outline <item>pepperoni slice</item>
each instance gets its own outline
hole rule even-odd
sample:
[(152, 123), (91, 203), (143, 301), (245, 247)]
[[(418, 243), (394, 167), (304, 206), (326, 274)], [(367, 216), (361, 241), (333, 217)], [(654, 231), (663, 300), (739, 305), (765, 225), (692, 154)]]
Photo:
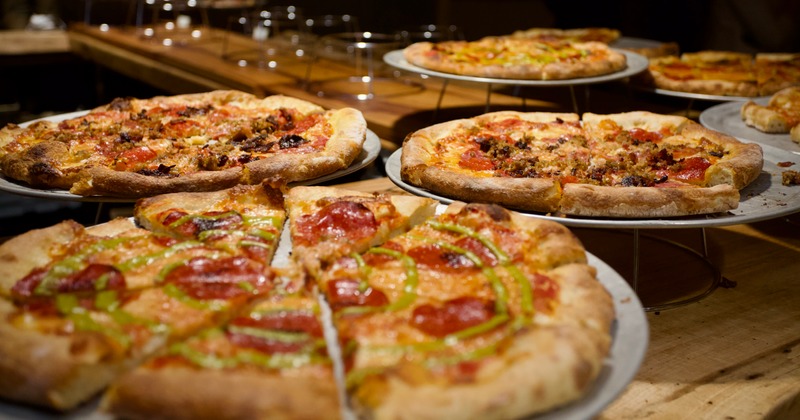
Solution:
[(322, 328), (318, 320), (313, 314), (309, 313), (286, 311), (256, 316), (238, 317), (231, 322), (231, 325), (253, 327), (271, 330), (277, 330), (289, 332), (303, 332), (315, 337), (319, 338), (323, 336)]
[[(101, 290), (125, 290), (126, 284), (123, 274), (114, 267), (106, 264), (91, 264), (83, 269), (57, 279), (55, 284), (50, 291), (56, 293), (91, 292)], [(42, 268), (34, 270), (15, 284), (12, 288), (12, 294), (18, 298), (26, 298), (34, 296), (36, 288), (41, 284), (49, 270)]]
[(474, 297), (459, 297), (445, 302), (439, 306), (435, 306), (428, 304), (419, 306), (413, 310), (411, 325), (428, 334), (440, 338), (465, 329), (486, 322), (494, 316), (494, 303)]
[(265, 292), (271, 289), (271, 273), (267, 271), (263, 265), (243, 257), (232, 257), (217, 259), (199, 257), (191, 259), (188, 263), (173, 270), (166, 276), (165, 281), (174, 284), (190, 297), (197, 299), (229, 299), (253, 293), (248, 287), (243, 287), (243, 284), (248, 284), (258, 292)]
[(342, 200), (330, 204), (311, 215), (305, 215), (297, 221), (295, 240), (297, 244), (308, 245), (327, 240), (344, 240), (355, 242), (372, 236), (377, 230), (378, 224), (372, 211), (363, 204)]
[(283, 353), (293, 353), (297, 352), (307, 345), (309, 340), (287, 342), (283, 341), (269, 339), (246, 334), (236, 333), (229, 331), (226, 334), (229, 340), (236, 346), (254, 349), (266, 354)]
[(534, 307), (536, 311), (545, 312), (549, 312), (553, 310), (557, 298), (560, 292), (560, 286), (555, 280), (548, 276), (536, 272), (531, 280), (532, 288), (533, 289)]
[(640, 128), (632, 128), (628, 132), (633, 139), (643, 142), (647, 142), (658, 143), (663, 137), (660, 133), (648, 131)]
[(379, 290), (368, 287), (364, 290), (361, 290), (361, 284), (358, 280), (349, 278), (342, 278), (328, 281), (327, 286), (327, 296), (332, 309), (335, 310), (350, 306), (363, 306), (378, 307), (387, 305), (389, 301), (385, 294)]
[(418, 267), (424, 267), (435, 270), (444, 271), (453, 271), (476, 267), (472, 261), (464, 255), (455, 251), (451, 251), (433, 244), (427, 244), (412, 248), (407, 254), (414, 259)]
[(225, 332), (228, 337), (236, 346), (252, 348), (268, 354), (297, 352), (307, 345), (315, 338), (319, 338), (323, 336), (322, 328), (318, 321), (312, 314), (284, 311), (278, 313), (257, 317), (240, 317), (231, 322), (231, 325), (257, 328), (267, 330), (276, 330), (284, 332), (299, 332), (309, 334), (309, 339), (288, 342), (234, 332), (230, 330)]
[(679, 180), (691, 182), (699, 182), (705, 180), (705, 171), (712, 165), (709, 161), (701, 157), (693, 157), (681, 161), (679, 165), (680, 169), (673, 175), (674, 178)]
[(144, 163), (152, 160), (157, 157), (157, 153), (153, 150), (146, 146), (137, 147), (124, 151), (117, 156), (114, 169), (120, 171), (127, 171), (136, 169)]
[(471, 252), (480, 258), (484, 265), (492, 267), (498, 264), (497, 256), (480, 241), (472, 237), (465, 237), (456, 241), (455, 245)]
[[(363, 255), (363, 259), (366, 264), (373, 267), (376, 267), (391, 261), (396, 261), (397, 259), (390, 255), (372, 252), (368, 252)], [(391, 241), (383, 244), (380, 248), (383, 248), (400, 252), (404, 252), (402, 246), (396, 243)]]
[(483, 155), (479, 150), (469, 150), (461, 155), (461, 157), (458, 163), (460, 167), (468, 169), (480, 171), (481, 170), (492, 170), (495, 166), (492, 160)]

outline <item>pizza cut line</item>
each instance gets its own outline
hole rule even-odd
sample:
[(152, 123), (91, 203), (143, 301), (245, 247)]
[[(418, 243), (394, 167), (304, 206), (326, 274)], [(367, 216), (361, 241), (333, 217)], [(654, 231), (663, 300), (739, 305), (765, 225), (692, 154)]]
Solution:
[[(579, 242), (562, 224), (522, 216), (494, 205), (457, 203), (435, 216), (436, 202), (422, 197), (391, 197), (325, 187), (286, 187), (264, 183), (208, 193), (176, 193), (141, 199), (134, 209), (134, 224), (126, 218), (87, 228), (70, 221), (24, 234), (0, 245), (4, 281), (0, 288), (0, 396), (13, 401), (69, 410), (101, 393), (101, 409), (124, 418), (149, 418), (156, 415), (174, 418), (255, 417), (332, 418), (349, 408), (360, 418), (496, 416), (518, 418), (578, 400), (594, 382), (610, 347), (613, 304)], [(290, 265), (278, 268), (271, 265), (279, 237), (288, 222), (292, 242), (301, 243), (311, 229), (323, 247), (294, 247)], [(344, 371), (344, 381), (337, 381), (337, 365)], [(408, 398), (419, 402), (408, 411)], [(496, 400), (514, 401), (498, 406)]]

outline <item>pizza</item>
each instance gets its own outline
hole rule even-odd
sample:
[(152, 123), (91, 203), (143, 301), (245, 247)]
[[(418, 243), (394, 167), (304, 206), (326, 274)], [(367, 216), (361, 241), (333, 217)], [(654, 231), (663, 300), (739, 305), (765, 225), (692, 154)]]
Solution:
[(561, 225), (511, 213), (497, 205), (453, 203), (443, 214), (359, 256), (346, 256), (335, 262), (318, 282), (332, 308), (334, 325), (342, 342), (346, 389), (358, 418), (520, 418), (558, 406), (581, 396), (599, 372), (610, 342), (608, 333), (613, 314), (608, 293), (597, 283), (579, 241)]
[(403, 50), (404, 57), (411, 64), (431, 70), (467, 76), (535, 80), (560, 80), (603, 75), (623, 70), (627, 66), (625, 55), (609, 48), (606, 44), (599, 42), (574, 42), (562, 40), (543, 40), (509, 37), (487, 37), (476, 41), (444, 41), (436, 43), (420, 42), (412, 44)]
[[(234, 241), (219, 241), (216, 237), (226, 235), (239, 238), (238, 230), (205, 223), (219, 214), (215, 209), (195, 209), (194, 213), (173, 224), (174, 234), (140, 228), (129, 219), (121, 218), (102, 225), (87, 228), (70, 221), (20, 235), (0, 245), (0, 257), (3, 283), (0, 287), (0, 333), (0, 396), (22, 402), (65, 410), (73, 408), (107, 386), (122, 373), (153, 355), (162, 347), (189, 337), (201, 330), (226, 321), (256, 298), (272, 290), (276, 275), (265, 257), (278, 241), (261, 235), (232, 245)], [(251, 197), (273, 194), (260, 190), (271, 186), (236, 186), (238, 192), (247, 188)], [(185, 235), (186, 227), (191, 223), (214, 235)], [(265, 252), (250, 252), (254, 249), (266, 248)], [(238, 213), (235, 206), (225, 213)], [(192, 207), (189, 203), (176, 209)]]
[(800, 143), (800, 86), (794, 86), (782, 89), (773, 94), (766, 105), (760, 105), (752, 101), (748, 101), (742, 106), (740, 114), (745, 124), (766, 133), (789, 133), (792, 140), (796, 142)]
[(599, 42), (609, 44), (619, 39), (621, 35), (620, 31), (612, 28), (598, 27), (574, 28), (567, 29), (553, 28), (536, 27), (527, 29), (514, 31), (510, 36), (520, 38), (536, 39), (542, 41), (559, 41), (582, 42)]
[(528, 29), (515, 31), (509, 36), (516, 38), (534, 39), (541, 41), (596, 42), (600, 42), (610, 45), (611, 47), (633, 52), (649, 58), (676, 54), (680, 51), (678, 44), (674, 42), (660, 42), (645, 40), (645, 42), (621, 38), (622, 34), (618, 29), (599, 27), (573, 28), (568, 29), (533, 27)]
[(344, 190), (334, 187), (305, 187), (299, 186), (290, 189), (286, 196), (286, 204), (291, 222), (290, 227), (294, 258), (301, 262), (306, 271), (313, 276), (317, 276), (320, 270), (337, 258), (354, 253), (360, 253), (401, 233), (433, 215), (438, 202), (428, 198), (404, 195), (371, 194)]
[(762, 151), (759, 145), (740, 142), (732, 137), (706, 128), (686, 118), (640, 111), (605, 115), (586, 113), (580, 118), (578, 114), (500, 111), (469, 118), (449, 121), (421, 129), (409, 135), (402, 145), (400, 176), (405, 182), (456, 200), (497, 203), (512, 208), (536, 212), (578, 216), (632, 218), (667, 217), (724, 212), (738, 207), (739, 192), (760, 174), (763, 163)]
[(360, 154), (366, 134), (366, 124), (360, 111), (350, 108), (327, 110), (303, 100), (279, 95), (261, 98), (239, 91), (213, 91), (204, 93), (155, 97), (147, 99), (119, 98), (82, 116), (59, 122), (39, 121), (24, 127), (10, 123), (0, 131), (0, 174), (33, 188), (65, 190), (84, 196), (110, 196), (135, 198), (180, 191), (214, 191), (240, 184), (256, 184), (265, 179), (275, 178), (285, 182), (308, 180), (346, 168)]
[(160, 354), (148, 360), (115, 381), (103, 396), (100, 407), (120, 418), (170, 418), (174, 419), (223, 418), (285, 418), (289, 419), (336, 418), (341, 411), (332, 360), (328, 354), (318, 300), (304, 289), (276, 288), (267, 296), (225, 324), (209, 328), (184, 341), (173, 344)]
[[(455, 203), (433, 214), (431, 200), (413, 197), (411, 201), (326, 187), (288, 187), (265, 182), (212, 192), (174, 193), (138, 200), (133, 217), (85, 228), (72, 221), (25, 233), (0, 245), (4, 284), (0, 296), (0, 398), (69, 412), (97, 395), (102, 412), (120, 418), (265, 418), (333, 418), (464, 417), (520, 417), (542, 412), (581, 398), (595, 384), (612, 342), (613, 303), (576, 237), (562, 224), (521, 215), (495, 205)], [(346, 215), (316, 228), (335, 235), (339, 251), (319, 253), (326, 261), (314, 275), (305, 271), (306, 255), (291, 243), (305, 228), (293, 232), (287, 225), (325, 219), (333, 214)], [(276, 263), (279, 235), (289, 239), (286, 267)], [(365, 212), (373, 212), (374, 222), (365, 224)], [(150, 279), (129, 282), (128, 275), (142, 276)]]
[(778, 53), (759, 53), (754, 55), (747, 53), (709, 50), (662, 57), (651, 58), (648, 69), (644, 76), (646, 82), (657, 88), (676, 91), (702, 94), (749, 97), (768, 96), (783, 88), (800, 84), (800, 54)]

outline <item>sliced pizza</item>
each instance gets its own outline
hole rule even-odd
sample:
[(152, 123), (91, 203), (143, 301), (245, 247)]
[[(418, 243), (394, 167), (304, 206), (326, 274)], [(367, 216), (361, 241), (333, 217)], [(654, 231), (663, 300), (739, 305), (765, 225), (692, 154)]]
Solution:
[(187, 240), (199, 241), (209, 246), (234, 251), (270, 264), (278, 243), (286, 216), (283, 200), (283, 194), (280, 187), (274, 187), (265, 182), (258, 185), (240, 185), (228, 189), (206, 193), (172, 193), (138, 200), (134, 209), (134, 217), (137, 223), (151, 231)]
[(314, 277), (334, 259), (352, 253), (360, 253), (371, 247), (382, 243), (393, 237), (406, 231), (434, 214), (438, 202), (427, 198), (405, 195), (374, 194), (341, 189), (334, 187), (309, 187), (301, 186), (289, 189), (286, 198), (286, 204), (289, 215), (293, 257)]
[[(157, 287), (135, 290), (104, 289), (98, 292), (59, 292), (55, 295), (14, 303), (5, 299), (0, 300), (0, 381), (0, 396), (16, 401), (68, 410), (89, 399), (107, 386), (125, 371), (132, 368), (170, 343), (184, 339), (202, 329), (224, 323), (256, 297), (272, 289), (274, 277), (269, 268), (258, 262), (235, 256), (199, 256), (170, 267)], [(101, 280), (91, 279), (95, 285)]]
[(66, 221), (47, 228), (31, 231), (11, 239), (0, 246), (0, 295), (19, 301), (55, 296), (61, 293), (76, 292), (93, 293), (109, 290), (126, 290), (139, 289), (152, 286), (165, 276), (168, 270), (193, 258), (214, 254), (231, 254), (195, 240), (182, 240), (136, 227), (132, 221), (126, 218), (118, 218), (102, 225), (86, 228), (73, 221)]
[(456, 203), (442, 215), (360, 255), (343, 257), (330, 266), (319, 283), (332, 309), (335, 326), (343, 346), (347, 390), (356, 413), (363, 418), (516, 418), (560, 406), (581, 396), (597, 377), (610, 344), (610, 326), (614, 316), (611, 298), (595, 277), (595, 270), (586, 264), (586, 256), (578, 240), (562, 225), (513, 213), (497, 206)]
[(794, 86), (782, 89), (774, 94), (766, 105), (760, 105), (752, 101), (748, 101), (741, 107), (741, 115), (742, 119), (746, 124), (766, 133), (777, 133), (784, 134), (789, 133), (792, 140), (796, 142), (800, 143), (800, 129), (796, 128), (800, 125), (800, 86)]
[(303, 290), (293, 292), (275, 289), (269, 296), (262, 299), (250, 310), (240, 314), (225, 325), (208, 329), (185, 341), (173, 344), (164, 352), (117, 380), (104, 396), (101, 405), (105, 411), (122, 418), (216, 419), (221, 418), (282, 418), (291, 419), (338, 418), (341, 410), (332, 362), (326, 345), (318, 300)]

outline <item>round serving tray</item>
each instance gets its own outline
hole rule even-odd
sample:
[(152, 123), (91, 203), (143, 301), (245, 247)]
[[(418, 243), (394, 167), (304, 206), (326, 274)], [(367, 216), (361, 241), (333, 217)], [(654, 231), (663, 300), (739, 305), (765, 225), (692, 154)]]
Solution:
[[(709, 227), (748, 223), (771, 219), (791, 214), (800, 211), (800, 188), (781, 185), (781, 172), (786, 169), (778, 166), (778, 162), (790, 162), (800, 168), (800, 155), (791, 154), (771, 146), (761, 145), (764, 152), (764, 164), (761, 175), (747, 187), (740, 191), (741, 196), (738, 208), (725, 213), (669, 218), (643, 219), (629, 219), (595, 218), (544, 214), (517, 210), (519, 213), (551, 220), (573, 227), (608, 228), (625, 228), (629, 229), (650, 228), (674, 228)], [(397, 149), (386, 161), (386, 174), (399, 187), (413, 194), (436, 199), (444, 203), (450, 203), (456, 200), (436, 194), (425, 189), (406, 183), (401, 179), (400, 170), (402, 149)]]
[[(765, 133), (758, 130), (745, 124), (740, 114), (743, 102), (727, 102), (710, 107), (703, 111), (699, 116), (700, 123), (711, 129), (725, 133), (745, 141), (750, 141), (758, 143), (762, 145), (772, 146), (781, 149), (800, 155), (800, 144), (792, 141), (789, 134), (775, 134)], [(752, 101), (760, 105), (765, 105), (769, 102), (769, 98), (760, 98)]]
[[(0, 191), (31, 197), (58, 200), (89, 202), (106, 202), (110, 203), (119, 202), (135, 202), (137, 198), (131, 198), (96, 196), (84, 196), (73, 194), (65, 190), (51, 189), (39, 189), (15, 182), (5, 177), (0, 174)], [(377, 159), (381, 149), (380, 139), (373, 131), (367, 130), (366, 137), (362, 150), (349, 167), (309, 180), (294, 182), (289, 185), (313, 185), (328, 181), (345, 176), (364, 168)], [(35, 120), (20, 124), (22, 126), (26, 126), (34, 122), (44, 120), (56, 122), (85, 115), (88, 111), (79, 111)]]
[[(588, 264), (597, 269), (597, 278), (612, 297), (616, 317), (611, 328), (612, 343), (607, 357), (597, 378), (580, 399), (557, 409), (535, 416), (536, 420), (560, 420), (595, 417), (618, 397), (633, 379), (638, 371), (644, 359), (649, 342), (649, 327), (643, 306), (637, 295), (625, 279), (606, 263), (594, 255), (587, 252)], [(0, 400), (0, 418), (23, 418), (33, 420), (53, 419), (53, 413), (37, 408)], [(110, 420), (110, 416), (99, 408), (100, 396), (72, 412), (60, 414), (58, 419)], [(288, 225), (286, 224), (272, 263), (273, 267), (283, 267), (289, 264), (291, 245)], [(436, 210), (442, 211), (443, 206)]]
[(696, 100), (715, 101), (717, 102), (722, 101), (726, 102), (731, 101), (742, 101), (763, 99), (769, 97), (753, 97), (739, 96), (717, 95), (697, 93), (677, 91), (651, 87), (638, 84), (631, 84), (637, 89), (642, 91), (654, 93), (660, 95)]
[(411, 64), (403, 57), (403, 50), (395, 50), (384, 54), (383, 61), (396, 68), (410, 72), (452, 80), (481, 83), (536, 86), (566, 86), (602, 83), (622, 79), (640, 73), (648, 67), (648, 59), (642, 55), (623, 50), (615, 50), (625, 55), (627, 60), (627, 67), (623, 70), (614, 73), (598, 76), (558, 80), (539, 80), (517, 79), (497, 78), (466, 76), (431, 70)]

